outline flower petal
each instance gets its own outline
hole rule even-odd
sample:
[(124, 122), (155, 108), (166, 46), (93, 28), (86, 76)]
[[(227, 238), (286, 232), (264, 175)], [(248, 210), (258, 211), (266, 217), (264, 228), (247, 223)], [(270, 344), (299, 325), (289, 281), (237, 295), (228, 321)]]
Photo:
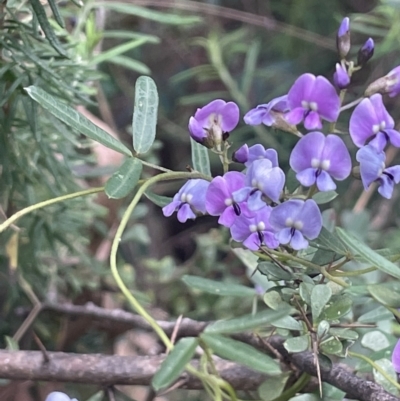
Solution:
[(351, 162), (351, 158), (348, 150), (345, 144), (341, 138), (336, 135), (330, 134), (325, 139), (325, 144), (324, 149), (321, 156), (321, 160), (330, 160), (330, 165), (328, 170), (327, 170), (332, 177), (338, 180), (344, 180), (350, 175), (352, 166)]
[(393, 129), (386, 129), (385, 132), (389, 137), (391, 144), (396, 147), (400, 147), (400, 133), (397, 131)]
[(378, 179), (381, 175), (384, 167), (385, 155), (384, 151), (380, 152), (374, 147), (369, 145), (363, 147), (358, 151), (356, 155), (356, 159), (360, 164), (360, 171), (361, 177), (363, 184), (365, 190), (367, 190), (371, 183)]
[(233, 207), (231, 206), (225, 209), (220, 216), (218, 223), (226, 227), (231, 227), (234, 223), (238, 216), (236, 215)]
[(202, 143), (205, 138), (207, 137), (207, 133), (203, 126), (193, 117), (190, 117), (189, 122), (189, 126), (188, 126), (191, 137), (197, 142)]
[(294, 220), (301, 211), (303, 207), (304, 201), (297, 199), (292, 199), (273, 208), (270, 217), (269, 221), (272, 227), (277, 230), (281, 230), (287, 228), (286, 223), (288, 218)]
[(306, 187), (311, 187), (316, 181), (316, 174), (317, 170), (313, 168), (308, 168), (296, 174), (297, 179), (301, 184), (302, 185)]
[(226, 180), (222, 176), (218, 176), (213, 179), (208, 187), (206, 194), (206, 198), (205, 203), (207, 212), (213, 216), (218, 216), (229, 206), (225, 202), (226, 200), (231, 198), (231, 194), (229, 192)]
[(318, 206), (314, 200), (309, 199), (305, 201), (300, 213), (295, 219), (299, 220), (303, 222), (303, 226), (301, 232), (309, 239), (315, 239), (319, 234), (322, 228), (322, 218), (321, 213)]
[(398, 340), (398, 341), (394, 348), (392, 355), (392, 362), (394, 370), (398, 373), (400, 373), (400, 340)]
[(380, 187), (379, 185), (378, 190), (378, 191), (384, 198), (389, 199), (392, 197), (394, 187), (394, 183), (392, 179), (388, 176), (384, 174), (379, 178)]
[[(317, 78), (311, 74), (307, 73), (302, 75), (298, 78), (290, 89), (287, 96), (287, 100), (289, 108), (293, 111), (293, 109), (301, 107), (302, 109), (302, 103), (304, 100), (309, 101), (311, 93), (314, 89), (314, 85)], [(296, 124), (295, 122), (291, 124)], [(290, 122), (289, 120), (286, 121)]]
[(221, 127), (223, 132), (231, 132), (238, 124), (240, 111), (239, 113), (239, 108), (236, 103), (232, 102), (228, 102), (220, 111), (219, 113), (221, 116)]
[(295, 250), (307, 249), (305, 248), (307, 248), (309, 244), (307, 240), (305, 239), (303, 235), (299, 230), (295, 230), (290, 242), (291, 247)]
[(372, 103), (368, 97), (360, 102), (360, 104), (356, 106), (350, 118), (349, 127), (350, 135), (355, 145), (361, 148), (365, 143), (367, 139), (375, 134), (373, 131), (373, 126), (380, 123), (377, 118), (374, 107)]
[(170, 203), (162, 208), (163, 215), (166, 217), (170, 217), (177, 209), (181, 203), (180, 201), (175, 200)]
[(302, 107), (298, 107), (293, 109), (285, 115), (285, 119), (289, 124), (293, 125), (297, 125), (303, 120), (305, 111)]
[(221, 110), (226, 104), (226, 102), (221, 99), (216, 99), (205, 106), (201, 108), (197, 109), (196, 113), (195, 113), (194, 117), (199, 123), (202, 127), (209, 128), (210, 126), (210, 116), (213, 114), (219, 114)]
[(244, 242), (243, 240), (243, 245), (244, 245), (249, 249), (253, 251), (257, 251), (260, 248), (261, 244), (259, 235), (256, 231), (255, 233), (252, 233)]
[(340, 99), (334, 87), (326, 78), (322, 76), (318, 76), (315, 81), (312, 92), (310, 96), (307, 100), (310, 102), (315, 102), (318, 106), (318, 114), (324, 119), (330, 122), (336, 121), (339, 115), (340, 105)]
[(325, 144), (325, 136), (320, 132), (310, 132), (304, 136), (300, 139), (292, 150), (289, 163), (292, 169), (297, 173), (308, 168), (312, 167), (312, 160), (315, 159), (320, 160)]
[(309, 130), (320, 129), (322, 128), (322, 124), (321, 122), (320, 115), (315, 111), (310, 111), (306, 116), (304, 119), (304, 127)]
[(182, 205), (178, 211), (177, 216), (179, 222), (184, 223), (189, 219), (193, 219), (193, 221), (196, 217), (189, 204), (185, 203), (186, 204), (182, 204)]
[(321, 192), (334, 190), (336, 189), (336, 185), (329, 174), (325, 171), (321, 171), (316, 180), (316, 183), (318, 188)]

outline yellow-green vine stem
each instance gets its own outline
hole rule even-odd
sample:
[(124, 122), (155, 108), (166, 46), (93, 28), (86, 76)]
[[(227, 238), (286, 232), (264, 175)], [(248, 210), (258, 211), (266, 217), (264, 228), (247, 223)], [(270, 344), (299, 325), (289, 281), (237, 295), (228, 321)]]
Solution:
[(149, 179), (141, 185), (133, 199), (126, 210), (122, 218), (117, 230), (111, 247), (110, 262), (111, 271), (115, 281), (123, 294), (131, 304), (138, 314), (142, 316), (146, 320), (162, 341), (167, 349), (168, 350), (173, 349), (173, 344), (162, 329), (153, 318), (141, 305), (126, 286), (119, 274), (117, 267), (117, 252), (120, 240), (132, 213), (134, 209), (145, 192), (150, 186), (160, 181), (194, 178), (202, 178), (210, 181), (211, 177), (206, 176), (200, 173), (192, 172), (170, 172), (166, 173), (160, 174)]
[(14, 214), (0, 225), (0, 233), (17, 221), (20, 218), (28, 214), (33, 211), (61, 202), (68, 200), (92, 194), (98, 193), (104, 191), (104, 187), (96, 187), (98, 188), (93, 188), (65, 195), (48, 200), (32, 205), (23, 209), (19, 211)]
[(368, 363), (369, 364), (377, 371), (387, 380), (398, 389), (400, 390), (400, 384), (386, 373), (384, 369), (383, 369), (372, 360), (364, 355), (360, 354), (350, 351), (348, 351), (348, 355), (362, 360)]

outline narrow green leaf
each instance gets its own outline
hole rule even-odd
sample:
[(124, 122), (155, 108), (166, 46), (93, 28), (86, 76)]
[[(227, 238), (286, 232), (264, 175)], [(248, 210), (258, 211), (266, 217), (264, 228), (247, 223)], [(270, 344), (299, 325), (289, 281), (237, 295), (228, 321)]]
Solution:
[(400, 279), (400, 267), (383, 257), (353, 236), (340, 228), (335, 228), (340, 238), (354, 253), (359, 255), (366, 262), (371, 264), (380, 270), (387, 274)]
[(108, 30), (102, 33), (103, 38), (109, 38), (130, 39), (134, 39), (145, 38), (148, 42), (157, 44), (160, 43), (160, 39), (156, 36), (137, 32), (133, 32), (124, 30)]
[(18, 342), (11, 337), (7, 336), (4, 337), (4, 338), (6, 345), (7, 350), (16, 351), (20, 350), (19, 349), (19, 345)]
[(375, 300), (386, 306), (393, 308), (400, 308), (400, 293), (392, 290), (387, 286), (383, 284), (377, 284), (375, 285), (369, 285), (368, 290)]
[(48, 20), (46, 14), (46, 12), (43, 6), (40, 2), (40, 0), (30, 0), (30, 3), (40, 25), (47, 39), (52, 47), (63, 57), (68, 57), (66, 52), (59, 41)]
[(52, 11), (54, 17), (56, 21), (59, 25), (60, 27), (65, 28), (65, 25), (64, 20), (61, 15), (55, 0), (48, 0), (48, 3)]
[(329, 250), (334, 252), (340, 255), (346, 255), (348, 252), (348, 250), (344, 243), (341, 241), (337, 233), (332, 233), (323, 226), (320, 234), (316, 240), (311, 241), (311, 245), (319, 249)]
[(176, 380), (184, 370), (185, 366), (190, 362), (195, 352), (198, 342), (198, 338), (186, 337), (179, 340), (167, 357), (162, 363), (159, 369), (154, 376), (152, 380), (152, 387), (157, 391), (163, 388), (166, 388)]
[(132, 124), (133, 142), (133, 147), (137, 153), (146, 153), (151, 147), (154, 141), (156, 133), (157, 116), (158, 108), (158, 95), (155, 82), (149, 77), (142, 76), (137, 79), (135, 86), (135, 101)]
[(300, 336), (287, 339), (284, 343), (284, 346), (288, 352), (293, 353), (297, 353), (305, 351), (309, 348), (310, 342), (310, 336), (307, 332), (307, 334)]
[(201, 338), (217, 355), (223, 358), (234, 361), (249, 367), (252, 369), (271, 375), (277, 375), (281, 373), (279, 364), (270, 357), (247, 344), (219, 335), (202, 333)]
[(224, 296), (244, 297), (256, 295), (254, 289), (245, 286), (234, 284), (215, 281), (199, 277), (187, 275), (182, 276), (182, 280), (185, 284), (194, 289), (217, 295)]
[(149, 67), (148, 67), (143, 63), (137, 60), (133, 59), (132, 58), (120, 55), (121, 56), (115, 56), (107, 61), (114, 64), (119, 65), (123, 67), (139, 73), (139, 74), (143, 74), (147, 75), (151, 73), (151, 71)]
[(284, 329), (289, 330), (301, 331), (303, 327), (302, 328), (302, 324), (291, 316), (285, 316), (285, 317), (273, 321), (271, 324), (275, 327)]
[(146, 197), (156, 205), (160, 207), (163, 207), (172, 202), (173, 198), (160, 195), (154, 193), (150, 191), (146, 191), (144, 194)]
[(210, 162), (209, 159), (208, 149), (204, 146), (198, 143), (191, 138), (190, 137), (191, 147), (191, 157), (194, 170), (196, 170), (206, 175), (211, 176)]
[(388, 320), (393, 319), (393, 315), (386, 307), (380, 306), (379, 307), (372, 310), (362, 315), (358, 318), (358, 322), (363, 323), (373, 323), (373, 324), (379, 321)]
[(109, 198), (118, 199), (122, 198), (128, 195), (136, 186), (140, 178), (142, 171), (142, 164), (140, 160), (136, 158), (130, 158), (126, 159), (121, 166), (110, 178), (107, 182), (105, 186), (105, 192)]
[(105, 131), (98, 127), (85, 117), (69, 106), (40, 88), (35, 86), (31, 86), (25, 89), (31, 98), (38, 102), (41, 106), (53, 114), (59, 119), (79, 132), (109, 148), (128, 156), (132, 156), (130, 150), (124, 145)]
[(193, 25), (197, 23), (201, 22), (201, 18), (196, 16), (183, 16), (154, 10), (147, 8), (137, 6), (130, 4), (121, 3), (114, 1), (110, 2), (96, 2), (96, 6), (111, 9), (120, 13), (134, 15), (143, 18), (162, 23), (166, 24), (177, 25)]
[(312, 289), (311, 296), (311, 305), (312, 315), (314, 322), (317, 321), (318, 317), (320, 316), (326, 305), (329, 301), (332, 295), (332, 289), (326, 285), (317, 285)]
[(242, 317), (229, 320), (221, 321), (217, 321), (207, 326), (204, 332), (208, 333), (225, 334), (238, 333), (259, 327), (263, 327), (268, 325), (272, 322), (289, 314), (291, 308), (283, 308), (276, 310), (268, 310), (260, 312), (254, 315), (247, 315)]

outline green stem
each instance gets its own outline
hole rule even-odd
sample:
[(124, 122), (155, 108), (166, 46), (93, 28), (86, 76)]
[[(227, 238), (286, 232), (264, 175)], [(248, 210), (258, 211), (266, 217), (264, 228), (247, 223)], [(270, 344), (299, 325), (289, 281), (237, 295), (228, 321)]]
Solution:
[(167, 172), (171, 172), (172, 170), (159, 166), (149, 162), (145, 161), (141, 159), (139, 159), (142, 164), (149, 167), (160, 171)]
[(134, 209), (147, 189), (152, 185), (160, 181), (172, 180), (190, 178), (202, 178), (208, 180), (212, 178), (196, 172), (191, 173), (187, 172), (170, 172), (166, 173), (160, 174), (149, 179), (139, 188), (136, 194), (126, 210), (117, 229), (111, 248), (110, 259), (111, 272), (117, 284), (121, 291), (137, 312), (140, 315), (146, 320), (162, 341), (168, 350), (173, 349), (173, 344), (162, 329), (153, 318), (140, 304), (125, 285), (118, 271), (117, 264), (117, 253), (120, 241), (131, 215)]
[(70, 194), (65, 195), (48, 200), (32, 205), (23, 209), (19, 211), (14, 214), (0, 225), (0, 233), (4, 231), (7, 228), (14, 223), (20, 218), (28, 214), (33, 211), (52, 205), (56, 203), (61, 202), (79, 197), (97, 193), (104, 191), (104, 187), (96, 187), (98, 188), (93, 188), (86, 190), (80, 191)]
[(340, 112), (344, 111), (353, 107), (360, 103), (364, 98), (365, 97), (361, 97), (345, 105), (340, 108)]
[(347, 351), (348, 355), (362, 360), (368, 363), (369, 364), (377, 371), (387, 380), (398, 389), (400, 390), (400, 384), (386, 373), (384, 369), (383, 369), (372, 360), (369, 358), (361, 354), (356, 353), (351, 351)]
[(349, 287), (350, 285), (344, 281), (329, 274), (324, 266), (322, 266), (321, 265), (320, 270), (324, 277), (341, 286), (345, 288)]
[(284, 391), (281, 395), (276, 398), (275, 398), (271, 401), (286, 401), (290, 399), (303, 389), (311, 379), (311, 376), (306, 373), (303, 373), (299, 378), (291, 387)]
[(386, 308), (390, 311), (399, 319), (400, 319), (400, 311), (397, 309), (386, 306)]
[(339, 277), (350, 277), (362, 275), (371, 272), (375, 271), (378, 269), (375, 267), (371, 267), (367, 268), (354, 271), (338, 272), (339, 271), (332, 272), (332, 276)]

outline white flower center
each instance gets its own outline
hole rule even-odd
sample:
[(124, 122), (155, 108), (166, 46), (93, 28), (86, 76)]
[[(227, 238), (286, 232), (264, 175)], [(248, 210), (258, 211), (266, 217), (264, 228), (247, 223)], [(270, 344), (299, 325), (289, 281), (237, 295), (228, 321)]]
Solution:
[(329, 169), (330, 165), (330, 160), (322, 160), (320, 166), (321, 169), (325, 171), (327, 171)]
[(181, 195), (181, 199), (180, 199), (182, 203), (186, 203), (187, 201), (187, 195), (186, 193), (182, 193)]
[(294, 222), (292, 218), (288, 217), (285, 222), (285, 225), (288, 227), (293, 227), (293, 224)]
[(294, 222), (293, 227), (298, 230), (301, 230), (302, 229), (304, 224), (303, 223), (302, 221), (298, 220)]
[(310, 102), (309, 107), (311, 110), (316, 112), (317, 110), (318, 112), (318, 106), (316, 102)]
[(226, 206), (231, 206), (233, 204), (233, 200), (229, 198), (226, 198), (224, 202)]
[(257, 230), (260, 231), (264, 231), (266, 227), (265, 228), (265, 223), (261, 221), (261, 223), (260, 221), (257, 225)]
[(193, 194), (187, 194), (186, 197), (186, 202), (190, 204), (190, 203), (193, 198)]
[(252, 233), (256, 232), (257, 230), (257, 225), (253, 224), (252, 224), (248, 226), (250, 227), (249, 228)]
[(374, 124), (372, 128), (374, 134), (377, 134), (380, 130), (380, 124)]
[(301, 106), (305, 109), (307, 110), (318, 111), (318, 105), (317, 103), (312, 101), (311, 102), (305, 101), (307, 100), (302, 100), (301, 102)]
[(386, 129), (386, 122), (385, 121), (381, 121), (380, 126), (380, 130), (382, 131)]
[(319, 159), (313, 158), (312, 158), (311, 162), (311, 166), (314, 168), (318, 169), (320, 167), (320, 163)]

